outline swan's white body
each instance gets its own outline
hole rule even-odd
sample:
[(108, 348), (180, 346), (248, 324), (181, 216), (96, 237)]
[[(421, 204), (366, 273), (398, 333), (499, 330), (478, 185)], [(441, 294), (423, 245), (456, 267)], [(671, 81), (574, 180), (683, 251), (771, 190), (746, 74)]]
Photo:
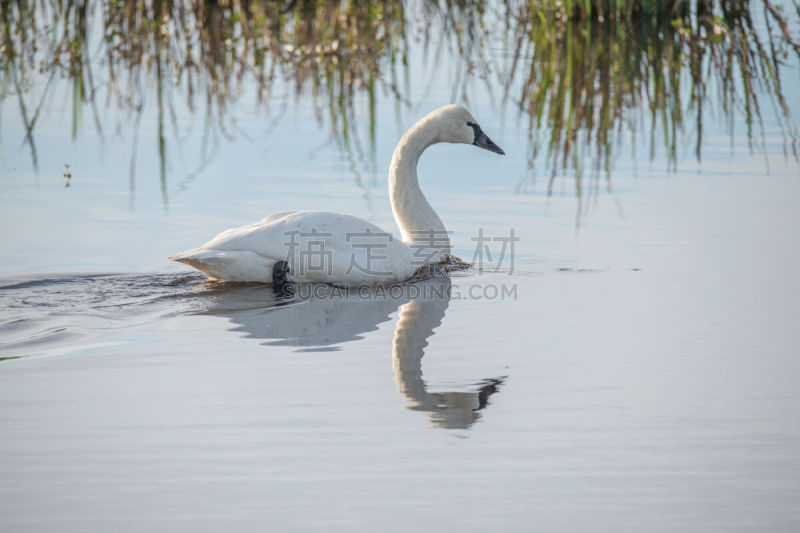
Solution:
[(328, 212), (296, 211), (273, 214), (256, 223), (225, 231), (201, 247), (177, 254), (169, 259), (185, 263), (218, 280), (245, 282), (273, 282), (273, 267), (277, 261), (287, 261), (291, 280), (303, 282), (321, 282), (348, 287), (397, 283), (408, 279), (420, 268), (445, 260), (450, 252), (450, 244), (442, 221), (427, 201), (419, 186), (416, 168), (420, 156), (427, 147), (438, 142), (468, 143), (503, 153), (478, 127), (474, 118), (460, 105), (447, 105), (425, 116), (403, 136), (393, 154), (389, 175), (390, 197), (393, 213), (401, 234), (401, 241), (370, 222), (347, 215)]
[[(303, 282), (322, 282), (345, 286), (356, 286), (398, 282), (410, 278), (418, 266), (414, 267), (409, 246), (394, 238), (376, 225), (352, 216), (328, 212), (295, 211), (273, 214), (256, 223), (223, 232), (202, 247), (173, 256), (171, 259), (189, 264), (213, 278), (230, 281), (272, 282), (272, 270), (276, 261), (284, 260), (289, 263), (292, 280)], [(376, 237), (354, 237), (372, 232)], [(375, 244), (371, 249), (364, 244)], [(296, 245), (292, 245), (293, 234)]]

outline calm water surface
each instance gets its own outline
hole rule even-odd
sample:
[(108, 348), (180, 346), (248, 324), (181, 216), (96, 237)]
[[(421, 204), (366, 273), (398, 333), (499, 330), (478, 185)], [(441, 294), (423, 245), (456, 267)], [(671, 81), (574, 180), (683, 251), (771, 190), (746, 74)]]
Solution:
[[(185, 110), (175, 117), (179, 134), (170, 151), (167, 205), (161, 187), (154, 110), (148, 107), (140, 122), (134, 192), (130, 183), (131, 136), (98, 138), (90, 129), (73, 140), (58, 89), (38, 120), (38, 173), (34, 171), (14, 100), (1, 101), (0, 217), (0, 526), (7, 531), (374, 530), (670, 530), (674, 531), (793, 530), (800, 528), (800, 275), (800, 185), (797, 160), (785, 156), (779, 126), (766, 114), (763, 153), (748, 151), (746, 135), (736, 129), (733, 146), (721, 123), (705, 135), (702, 164), (696, 161), (691, 141), (678, 150), (676, 170), (661, 151), (647, 159), (647, 141), (624, 143), (616, 150), (611, 179), (586, 177), (580, 198), (570, 174), (548, 186), (549, 171), (529, 172), (527, 126), (479, 84), (468, 105), (487, 133), (509, 154), (503, 158), (465, 146), (436, 145), (420, 161), (421, 185), (451, 231), (458, 256), (475, 260), (475, 235), (518, 236), (513, 261), (420, 281), (396, 291), (356, 295), (323, 287), (277, 297), (268, 286), (213, 283), (165, 257), (210, 239), (217, 232), (284, 209), (321, 209), (352, 213), (394, 230), (384, 173), (399, 134), (426, 112), (451, 100), (451, 77), (413, 68), (411, 106), (398, 105), (391, 94), (378, 95), (375, 166), (368, 155), (341, 151), (318, 121), (307, 93), (274, 122), (245, 98), (228, 112), (240, 129), (198, 170), (201, 119)], [(800, 111), (796, 71), (786, 81), (789, 106)], [(489, 250), (497, 260), (502, 241), (491, 241)], [(70, 186), (65, 189), (65, 164), (70, 164)]]

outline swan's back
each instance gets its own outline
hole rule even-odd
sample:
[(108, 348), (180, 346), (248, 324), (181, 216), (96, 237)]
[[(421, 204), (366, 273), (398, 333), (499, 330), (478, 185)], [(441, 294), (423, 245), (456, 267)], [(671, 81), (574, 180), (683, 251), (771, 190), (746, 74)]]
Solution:
[(272, 282), (272, 267), (279, 261), (288, 261), (291, 276), (295, 281), (314, 281), (346, 286), (374, 285), (402, 281), (409, 278), (419, 265), (413, 265), (411, 249), (374, 224), (353, 216), (328, 212), (306, 211), (293, 211), (273, 214), (256, 223), (226, 230), (201, 247), (175, 255), (170, 259), (188, 264), (214, 278), (229, 281), (249, 281)]

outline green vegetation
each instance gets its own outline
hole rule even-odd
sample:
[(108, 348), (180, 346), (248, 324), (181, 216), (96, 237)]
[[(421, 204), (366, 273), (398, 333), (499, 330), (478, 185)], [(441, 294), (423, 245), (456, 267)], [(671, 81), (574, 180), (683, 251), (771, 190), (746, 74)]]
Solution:
[[(661, 139), (672, 166), (676, 164), (681, 136), (693, 136), (696, 156), (701, 159), (705, 120), (712, 111), (722, 115), (731, 132), (737, 117), (744, 121), (751, 149), (757, 129), (762, 136), (762, 96), (771, 102), (782, 127), (787, 150), (798, 158), (798, 133), (783, 95), (780, 73), (784, 59), (800, 55), (798, 40), (789, 34), (787, 18), (767, 0), (753, 3), (741, 0), (716, 2), (531, 2), (518, 7), (510, 17), (518, 22), (511, 29), (515, 53), (509, 71), (524, 80), (516, 102), (520, 112), (527, 116), (532, 137), (531, 168), (544, 145), (551, 167), (550, 187), (559, 169), (575, 168), (577, 191), (580, 195), (582, 167), (588, 161), (608, 177), (615, 147), (637, 132), (643, 115), (649, 115), (651, 157)], [(754, 21), (754, 11), (761, 10), (764, 28), (759, 28)]]
[[(229, 137), (236, 128), (225, 109), (252, 87), (266, 115), (279, 116), (292, 94), (274, 94), (277, 79), (311, 98), (319, 121), (329, 125), (333, 138), (345, 153), (374, 154), (377, 90), (392, 94), (400, 106), (409, 101), (409, 42), (414, 41), (454, 69), (454, 97), (468, 100), (471, 81), (481, 81), (508, 107), (527, 119), (530, 141), (529, 168), (543, 159), (549, 168), (551, 185), (559, 173), (574, 171), (576, 192), (580, 195), (585, 169), (608, 176), (616, 148), (628, 136), (649, 126), (652, 154), (662, 142), (673, 166), (682, 137), (689, 136), (700, 159), (708, 110), (722, 116), (730, 128), (742, 119), (753, 149), (763, 137), (762, 116), (765, 106), (772, 106), (782, 127), (787, 153), (798, 158), (798, 133), (783, 95), (781, 73), (785, 62), (800, 57), (797, 20), (768, 1), (625, 1), (506, 1), (442, 0), (424, 3), (339, 1), (182, 0), (18, 1), (3, 5), (0, 38), (0, 98), (16, 98), (35, 166), (37, 159), (34, 135), (38, 115), (57, 78), (71, 81), (72, 135), (77, 135), (87, 108), (99, 133), (119, 129), (119, 123), (109, 125), (102, 108), (114, 108), (112, 115), (136, 125), (148, 99), (154, 98), (158, 116), (158, 148), (163, 196), (167, 203), (167, 151), (169, 122), (176, 133), (175, 104), (181, 97), (190, 111), (205, 114), (204, 153), (212, 153), (220, 135)], [(366, 127), (358, 126), (359, 108), (365, 109)], [(135, 183), (135, 154), (131, 163), (131, 189)], [(366, 135), (368, 149), (359, 140)]]

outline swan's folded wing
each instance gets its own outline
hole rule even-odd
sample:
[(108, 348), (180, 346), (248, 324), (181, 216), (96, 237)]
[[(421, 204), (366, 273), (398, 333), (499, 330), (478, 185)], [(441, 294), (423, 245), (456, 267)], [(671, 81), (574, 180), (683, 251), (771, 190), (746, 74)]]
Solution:
[(298, 211), (272, 214), (266, 217), (259, 222), (223, 231), (208, 242), (195, 250), (223, 250), (227, 251), (240, 250), (249, 251), (274, 260), (280, 260), (286, 257), (286, 235), (299, 225), (295, 222), (304, 212)]
[(313, 241), (326, 251), (334, 251), (342, 248), (342, 245), (349, 244), (350, 240), (348, 236), (360, 234), (368, 231), (377, 234), (386, 234), (382, 229), (367, 221), (352, 216), (329, 212), (303, 211), (295, 211), (274, 214), (264, 218), (259, 222), (224, 231), (196, 250), (247, 250), (275, 260), (283, 260), (290, 254), (290, 250), (302, 243)]
[[(199, 248), (178, 254), (170, 259), (186, 263), (216, 278), (231, 281), (271, 281), (271, 270), (277, 260), (288, 260), (292, 278), (299, 281), (315, 281), (359, 285), (400, 281), (408, 278), (414, 272), (409, 262), (411, 252), (405, 245), (374, 224), (348, 215), (326, 212), (295, 211), (273, 215), (257, 223), (228, 230), (220, 234)], [(366, 241), (375, 244), (371, 249)]]

